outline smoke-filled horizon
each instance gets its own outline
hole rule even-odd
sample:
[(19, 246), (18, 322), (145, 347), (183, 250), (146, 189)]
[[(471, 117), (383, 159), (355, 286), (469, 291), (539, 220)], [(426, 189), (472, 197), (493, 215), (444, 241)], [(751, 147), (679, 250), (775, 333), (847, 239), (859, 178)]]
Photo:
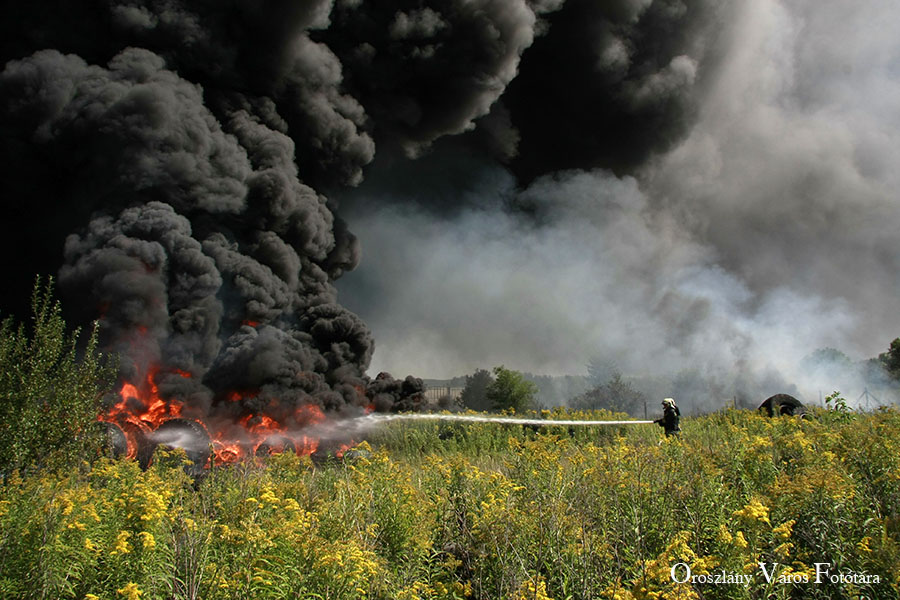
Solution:
[[(811, 401), (839, 387), (855, 397), (865, 384), (845, 371), (801, 369), (800, 361), (818, 348), (835, 347), (858, 361), (884, 352), (900, 331), (897, 182), (899, 161), (900, 44), (890, 32), (900, 21), (900, 9), (886, 2), (864, 2), (850, 10), (842, 2), (765, 2), (720, 4), (715, 10), (700, 3), (643, 2), (635, 30), (650, 12), (681, 7), (692, 38), (659, 42), (682, 51), (640, 86), (624, 84), (597, 108), (610, 113), (608, 103), (620, 102), (637, 111), (646, 102), (656, 110), (645, 119), (635, 117), (635, 133), (604, 137), (605, 114), (595, 115), (590, 105), (607, 72), (600, 62), (588, 66), (567, 59), (589, 50), (574, 49), (544, 74), (544, 83), (514, 80), (507, 92), (529, 94), (498, 101), (508, 107), (530, 102), (529, 117), (542, 123), (510, 121), (520, 136), (518, 157), (503, 165), (469, 139), (440, 140), (431, 155), (406, 163), (375, 160), (367, 180), (343, 199), (349, 224), (358, 231), (364, 252), (361, 267), (338, 284), (343, 300), (369, 324), (377, 341), (373, 367), (407, 369), (428, 377), (449, 377), (497, 365), (543, 374), (581, 374), (597, 356), (634, 375), (672, 374), (691, 368), (719, 381), (742, 380), (741, 389), (723, 386), (721, 395), (796, 393)], [(628, 61), (646, 57), (643, 36), (624, 36), (603, 46), (599, 35), (594, 50), (605, 56), (622, 47), (621, 70), (647, 68)], [(562, 48), (551, 31), (522, 55), (521, 76), (534, 77), (530, 53), (545, 61), (547, 47)], [(554, 166), (569, 152), (575, 157), (565, 169), (520, 173), (545, 155)], [(633, 147), (647, 136), (645, 127), (660, 135), (656, 143)], [(524, 136), (541, 131), (540, 144)]]
[(438, 378), (498, 364), (539, 373), (579, 373), (598, 355), (629, 372), (699, 370), (720, 380), (740, 378), (749, 390), (813, 389), (794, 369), (800, 358), (820, 347), (834, 346), (857, 358), (875, 355), (900, 333), (897, 188), (900, 45), (893, 34), (900, 10), (884, 1), (824, 2), (673, 0), (396, 0), (376, 3), (342, 0), (248, 2), (243, 0), (94, 0), (76, 5), (47, 0), (14, 5), (0, 27), (0, 169), (6, 216), (1, 311), (21, 314), (34, 273), (57, 273), (65, 301), (82, 321), (101, 319), (104, 347), (124, 352), (123, 379), (156, 373), (163, 394), (230, 417), (267, 410), (286, 414), (309, 401), (329, 410), (361, 409), (363, 388), (380, 410), (398, 409), (417, 388), (416, 380), (370, 379), (378, 371)]

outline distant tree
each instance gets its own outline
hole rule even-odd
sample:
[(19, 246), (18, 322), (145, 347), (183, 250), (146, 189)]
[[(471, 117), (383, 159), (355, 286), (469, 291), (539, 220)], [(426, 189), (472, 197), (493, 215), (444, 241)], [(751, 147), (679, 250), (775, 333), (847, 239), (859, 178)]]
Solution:
[(77, 349), (79, 331), (67, 332), (59, 302), (53, 299), (51, 279), (44, 287), (37, 281), (32, 298), (32, 321), (30, 329), (8, 317), (0, 326), (0, 472), (32, 467), (53, 467), (74, 466), (97, 454), (102, 440), (101, 429), (95, 424), (101, 408), (100, 395), (112, 387), (115, 376), (114, 366), (97, 352), (97, 327), (93, 328), (80, 355)]
[(488, 387), (493, 381), (491, 373), (484, 369), (478, 369), (470, 376), (466, 376), (464, 389), (461, 391), (460, 401), (464, 407), (477, 411), (487, 411), (492, 408), (491, 403), (487, 398), (487, 391)]
[(900, 338), (895, 338), (891, 343), (887, 352), (885, 353), (879, 354), (878, 359), (883, 366), (886, 372), (895, 380), (900, 380)]
[(501, 365), (494, 369), (494, 381), (487, 386), (486, 397), (494, 410), (502, 410), (511, 409), (517, 412), (533, 406), (538, 388), (534, 383), (526, 380), (521, 373), (508, 369)]
[(619, 371), (615, 362), (600, 356), (596, 356), (590, 360), (586, 366), (589, 381), (592, 388), (600, 387), (613, 378)]
[(800, 362), (800, 368), (809, 373), (813, 373), (818, 370), (825, 369), (833, 370), (837, 369), (845, 370), (853, 368), (853, 361), (845, 354), (835, 348), (827, 347), (818, 349), (803, 358)]
[(637, 414), (642, 411), (645, 397), (642, 393), (634, 389), (630, 383), (624, 380), (619, 372), (614, 372), (611, 378), (601, 385), (597, 386), (572, 400), (571, 407), (577, 409), (591, 410), (604, 409), (616, 412), (625, 412), (631, 414)]

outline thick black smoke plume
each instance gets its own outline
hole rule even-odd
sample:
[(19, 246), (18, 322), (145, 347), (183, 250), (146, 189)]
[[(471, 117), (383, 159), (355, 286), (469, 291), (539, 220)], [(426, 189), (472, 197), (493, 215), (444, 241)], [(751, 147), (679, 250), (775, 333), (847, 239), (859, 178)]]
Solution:
[[(21, 263), (6, 262), (5, 309), (21, 308), (11, 297), (35, 271), (58, 270), (61, 289), (83, 319), (100, 318), (105, 346), (123, 354), (122, 380), (136, 383), (151, 374), (162, 396), (184, 401), (187, 412), (257, 412), (276, 401), (285, 408), (313, 403), (331, 411), (369, 404), (366, 372), (374, 346), (364, 322), (338, 304), (333, 281), (359, 262), (359, 244), (317, 188), (358, 182), (374, 151), (362, 105), (342, 90), (342, 65), (326, 46), (309, 38), (309, 30), (328, 26), (331, 2), (190, 2), (143, 2), (95, 2), (80, 8), (48, 2), (15, 7), (15, 31), (4, 31), (0, 84), (3, 184), (11, 229), (1, 248), (5, 256), (26, 255)], [(423, 385), (380, 386), (377, 408), (414, 407)], [(222, 400), (239, 390), (238, 404)]]
[(512, 167), (520, 180), (528, 182), (543, 174), (562, 169), (589, 169), (602, 167), (620, 174), (633, 172), (653, 156), (671, 148), (687, 134), (696, 117), (705, 77), (714, 72), (719, 48), (716, 39), (722, 21), (731, 11), (731, 3), (705, 0), (568, 0), (563, 9), (548, 17), (549, 31), (531, 47), (518, 76), (511, 84), (504, 103), (521, 138)]

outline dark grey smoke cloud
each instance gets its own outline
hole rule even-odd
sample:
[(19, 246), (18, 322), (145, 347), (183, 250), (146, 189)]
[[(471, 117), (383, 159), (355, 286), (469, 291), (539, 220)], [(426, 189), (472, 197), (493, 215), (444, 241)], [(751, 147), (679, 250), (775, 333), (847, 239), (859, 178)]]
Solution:
[[(341, 64), (325, 46), (308, 38), (309, 29), (328, 25), (330, 3), (285, 3), (262, 10), (246, 3), (94, 3), (85, 14), (103, 18), (66, 23), (70, 8), (47, 20), (49, 3), (18, 10), (25, 30), (3, 41), (5, 64), (0, 80), (2, 104), (4, 187), (17, 228), (3, 245), (7, 257), (41, 245), (52, 248), (32, 262), (6, 266), (16, 283), (49, 265), (58, 270), (61, 288), (82, 320), (100, 317), (105, 347), (123, 353), (122, 378), (137, 383), (150, 373), (162, 393), (186, 403), (191, 413), (256, 411), (277, 400), (285, 409), (310, 402), (334, 410), (371, 403), (364, 395), (373, 343), (367, 327), (338, 303), (332, 281), (358, 264), (359, 244), (323, 196), (310, 186), (355, 183), (375, 150), (371, 138), (359, 128), (366, 119), (362, 105), (341, 91)], [(227, 404), (222, 399), (237, 389), (245, 401)]]
[(397, 148), (408, 156), (418, 156), (440, 137), (474, 129), (474, 119), (485, 116), (516, 75), (522, 53), (531, 45), (542, 24), (541, 15), (559, 9), (561, 1), (532, 2), (525, 0), (437, 0), (424, 5), (417, 1), (401, 0), (381, 3), (338, 2), (332, 15), (333, 26), (319, 35), (339, 57), (347, 70), (347, 86), (362, 103), (373, 120), (376, 138), (389, 149)]
[(227, 135), (204, 105), (199, 89), (165, 68), (162, 58), (146, 50), (129, 49), (114, 57), (107, 69), (88, 66), (79, 58), (48, 50), (8, 64), (0, 81), (5, 97), (12, 99), (8, 118), (54, 156), (66, 140), (76, 140), (89, 158), (76, 174), (94, 196), (104, 198), (103, 210), (115, 213), (116, 202), (124, 206), (117, 216), (100, 214), (91, 220), (85, 232), (68, 236), (59, 284), (89, 316), (101, 316), (105, 345), (124, 354), (123, 378), (135, 382), (155, 368), (186, 371), (194, 375), (177, 390), (179, 398), (192, 398), (191, 408), (208, 410), (211, 397), (234, 389), (255, 390), (268, 386), (282, 401), (311, 402), (335, 408), (330, 385), (345, 380), (361, 382), (371, 354), (371, 338), (363, 323), (336, 304), (330, 274), (353, 265), (355, 257), (335, 242), (334, 218), (321, 197), (298, 181), (289, 138), (249, 119), (245, 111), (236, 111), (228, 124), (234, 133)]
[(521, 181), (529, 182), (536, 177), (559, 169), (606, 168), (621, 174), (632, 172), (652, 156), (673, 147), (690, 129), (698, 113), (701, 93), (719, 58), (720, 27), (732, 17), (735, 3), (700, 0), (618, 0), (607, 2), (568, 0), (563, 9), (548, 16), (549, 30), (526, 53), (519, 74), (502, 100), (521, 138), (512, 168)]
[(90, 64), (104, 64), (127, 47), (141, 47), (160, 55), (170, 69), (194, 84), (201, 84), (207, 104), (221, 118), (237, 107), (258, 107), (253, 117), (302, 141), (296, 148), (298, 162), (303, 166), (305, 180), (315, 185), (337, 181), (359, 182), (362, 166), (371, 160), (375, 149), (370, 137), (360, 129), (366, 117), (358, 101), (341, 92), (342, 72), (340, 63), (328, 48), (311, 40), (308, 31), (327, 26), (332, 2), (324, 0), (255, 3), (238, 0), (189, 2), (154, 0), (124, 2), (95, 0), (75, 7), (65, 3), (38, 2), (17, 6), (4, 24), (3, 62), (46, 48), (77, 54)]
[[(12, 7), (0, 30), (0, 79), (3, 191), (15, 229), (2, 243), (5, 257), (36, 247), (30, 261), (7, 265), (6, 309), (20, 309), (24, 302), (15, 300), (36, 272), (58, 271), (61, 287), (82, 320), (100, 317), (105, 347), (123, 353), (122, 377), (132, 382), (153, 371), (161, 390), (189, 403), (191, 411), (236, 413), (276, 404), (285, 408), (312, 401), (329, 410), (374, 402), (378, 409), (412, 408), (423, 384), (415, 378), (397, 381), (385, 374), (370, 381), (365, 374), (374, 347), (366, 324), (338, 304), (333, 281), (359, 264), (360, 245), (324, 193), (361, 182), (364, 166), (374, 159), (374, 134), (386, 144), (414, 156), (442, 136), (472, 129), (514, 78), (522, 52), (532, 43), (542, 14), (560, 8), (557, 0), (406, 3), (378, 6), (326, 0), (255, 3), (238, 0), (189, 2), (97, 0), (76, 8), (65, 3), (39, 2)], [(235, 390), (243, 398), (237, 405), (222, 400)]]

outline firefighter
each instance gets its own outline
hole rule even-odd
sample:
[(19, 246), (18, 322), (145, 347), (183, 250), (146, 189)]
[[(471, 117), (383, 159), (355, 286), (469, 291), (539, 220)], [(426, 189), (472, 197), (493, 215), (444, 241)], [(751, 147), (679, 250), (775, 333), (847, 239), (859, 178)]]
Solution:
[(680, 412), (675, 403), (673, 398), (665, 398), (662, 402), (663, 411), (664, 411), (663, 417), (653, 422), (663, 427), (666, 437), (677, 435), (681, 432), (679, 425)]

